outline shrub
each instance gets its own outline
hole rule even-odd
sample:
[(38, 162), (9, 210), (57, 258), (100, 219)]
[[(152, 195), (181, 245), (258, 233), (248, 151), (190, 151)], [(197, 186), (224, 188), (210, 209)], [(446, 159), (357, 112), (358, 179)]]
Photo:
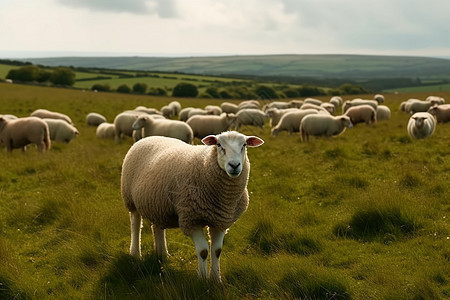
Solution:
[(108, 84), (94, 84), (91, 88), (91, 90), (96, 91), (110, 91), (111, 88), (110, 87)]
[(131, 88), (127, 85), (125, 84), (120, 85), (117, 89), (117, 92), (122, 93), (129, 93), (131, 92)]
[(277, 99), (279, 98), (277, 93), (276, 93), (275, 89), (269, 86), (263, 85), (261, 85), (256, 88), (256, 93), (259, 99), (268, 100), (273, 99)]
[(59, 67), (61, 68), (56, 68), (51, 74), (49, 80), (52, 83), (56, 85), (61, 85), (72, 86), (75, 82), (75, 77), (76, 77), (75, 73), (72, 69), (64, 67)]
[(143, 94), (145, 94), (147, 90), (147, 84), (143, 83), (137, 83), (135, 84), (134, 84), (132, 89), (134, 93)]
[(173, 97), (196, 97), (198, 94), (198, 90), (196, 86), (190, 83), (181, 82), (174, 87), (172, 94)]

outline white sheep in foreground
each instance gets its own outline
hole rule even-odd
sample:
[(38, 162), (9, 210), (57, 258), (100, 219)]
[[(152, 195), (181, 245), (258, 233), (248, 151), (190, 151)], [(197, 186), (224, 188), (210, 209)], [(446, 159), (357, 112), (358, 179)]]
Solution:
[(267, 116), (265, 113), (258, 109), (242, 109), (241, 111), (240, 109), (236, 115), (235, 127), (237, 131), (242, 126), (254, 126), (262, 128), (264, 127)]
[(123, 112), (117, 115), (114, 120), (115, 132), (115, 142), (118, 143), (123, 136), (128, 136), (132, 137), (133, 135), (133, 131), (132, 126), (135, 121), (141, 114), (137, 113), (139, 112), (134, 113), (130, 112), (126, 111), (128, 112)]
[(379, 105), (378, 104), (376, 113), (377, 115), (377, 121), (389, 120), (391, 117), (391, 111), (389, 107), (385, 105)]
[(434, 116), (427, 112), (417, 112), (411, 116), (408, 122), (407, 126), (407, 130), (408, 134), (411, 138), (420, 139), (424, 139), (430, 136), (434, 133), (436, 125), (436, 120)]
[(428, 112), (436, 117), (437, 121), (438, 122), (442, 123), (449, 122), (450, 120), (450, 104), (445, 104), (441, 105), (436, 105), (432, 107), (428, 110)]
[(60, 142), (69, 143), (71, 142), (73, 138), (80, 134), (78, 130), (72, 125), (71, 125), (64, 121), (59, 119), (54, 119), (44, 118), (43, 120), (47, 123), (49, 130), (50, 134), (50, 138), (52, 141), (56, 141)]
[(46, 109), (38, 109), (33, 112), (32, 112), (30, 116), (38, 117), (42, 119), (45, 118), (60, 119), (65, 121), (70, 124), (74, 124), (73, 123), (70, 117), (64, 114), (58, 112), (50, 111)]
[(300, 125), (300, 132), (302, 141), (308, 141), (310, 135), (316, 136), (320, 136), (324, 135), (328, 138), (332, 136), (336, 136), (342, 134), (346, 128), (352, 128), (353, 126), (349, 117), (344, 115), (337, 116), (333, 116), (325, 114), (312, 114), (304, 117)]
[(314, 109), (295, 109), (284, 114), (276, 126), (272, 128), (271, 132), (272, 136), (277, 136), (280, 131), (287, 131), (290, 136), (295, 132), (299, 132), (300, 124), (302, 120), (306, 115), (313, 114), (318, 114), (319, 112)]
[(160, 119), (155, 119), (150, 116), (139, 116), (135, 121), (132, 126), (133, 130), (138, 130), (142, 129), (142, 137), (155, 136), (162, 136), (176, 138), (189, 144), (192, 144), (193, 140), (193, 132), (190, 126), (184, 122), (176, 120)]
[(21, 148), (24, 152), (27, 145), (32, 143), (36, 144), (39, 152), (45, 151), (51, 149), (51, 140), (49, 134), (49, 129), (47, 123), (38, 117), (28, 117), (11, 120), (1, 117), (0, 118), (0, 144), (6, 147), (6, 151), (10, 152), (14, 149)]
[(98, 138), (105, 139), (114, 139), (115, 137), (115, 128), (114, 124), (106, 122), (99, 125), (96, 130), (96, 135)]
[(99, 113), (91, 112), (92, 113), (88, 113), (86, 117), (86, 124), (89, 126), (97, 126), (107, 121), (105, 117)]
[(187, 123), (192, 129), (194, 136), (201, 139), (208, 135), (221, 133), (221, 132), (229, 130), (236, 120), (236, 115), (223, 113), (219, 116), (209, 115), (197, 115), (192, 117), (188, 119)]
[(347, 115), (350, 119), (353, 125), (355, 125), (359, 123), (366, 123), (366, 125), (373, 124), (377, 123), (377, 115), (376, 111), (372, 106), (368, 105), (357, 105), (359, 106), (354, 106), (349, 108), (343, 115)]
[(221, 282), (219, 257), (222, 249), (224, 236), (228, 229), (247, 208), (249, 201), (247, 187), (250, 169), (250, 165), (247, 155), (246, 147), (258, 147), (264, 143), (259, 137), (246, 136), (237, 132), (226, 132), (218, 135), (207, 136), (202, 141), (205, 145), (189, 145), (176, 139), (161, 137), (149, 137), (136, 142), (130, 149), (124, 159), (121, 178), (121, 195), (130, 215), (131, 231), (130, 255), (141, 257), (141, 230), (143, 217), (148, 219), (152, 225), (155, 250), (158, 256), (163, 257), (168, 255), (165, 233), (165, 229), (179, 227), (184, 234), (192, 238), (198, 259), (198, 275), (202, 278), (208, 278), (207, 261), (209, 250), (208, 243), (203, 234), (203, 227), (208, 226), (211, 243), (210, 251), (211, 255), (210, 279)]

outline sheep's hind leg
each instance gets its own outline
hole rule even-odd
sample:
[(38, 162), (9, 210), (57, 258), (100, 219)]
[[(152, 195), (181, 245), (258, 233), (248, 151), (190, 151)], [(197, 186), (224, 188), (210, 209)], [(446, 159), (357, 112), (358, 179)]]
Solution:
[(209, 232), (211, 239), (211, 258), (210, 277), (213, 281), (214, 280), (218, 282), (221, 282), (220, 268), (220, 256), (222, 249), (223, 245), (223, 241), (225, 233), (224, 231), (213, 228), (209, 228)]
[(202, 228), (198, 228), (193, 231), (191, 237), (195, 245), (197, 255), (198, 259), (198, 274), (200, 278), (206, 279), (207, 277), (207, 266), (208, 248), (208, 244), (203, 233), (203, 229)]
[(165, 229), (160, 228), (156, 226), (153, 223), (152, 228), (152, 229), (154, 240), (155, 248), (158, 256), (162, 258), (166, 257), (169, 255), (167, 250), (167, 246), (165, 233)]
[(141, 237), (142, 219), (141, 215), (136, 211), (131, 211), (130, 213), (131, 233), (131, 237), (130, 254), (133, 256), (137, 257), (141, 257)]

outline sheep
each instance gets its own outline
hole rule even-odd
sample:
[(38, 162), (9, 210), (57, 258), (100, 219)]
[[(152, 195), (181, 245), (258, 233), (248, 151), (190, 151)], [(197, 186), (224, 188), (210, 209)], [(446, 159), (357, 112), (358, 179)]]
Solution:
[(271, 132), (272, 136), (277, 136), (280, 131), (287, 131), (290, 136), (295, 132), (299, 131), (300, 124), (302, 120), (306, 115), (313, 114), (318, 114), (319, 112), (314, 109), (295, 109), (284, 114), (281, 118), (279, 122), (276, 126), (272, 128)]
[(192, 107), (185, 107), (187, 108), (183, 108), (179, 113), (179, 119), (180, 121), (184, 121), (184, 122), (188, 120), (188, 115), (191, 110), (195, 108)]
[(329, 114), (331, 113), (325, 108), (321, 106), (316, 105), (311, 103), (306, 103), (300, 108), (303, 109), (314, 109), (320, 112), (325, 112)]
[(168, 104), (168, 105), (172, 110), (173, 116), (178, 116), (181, 110), (181, 104), (177, 101), (173, 101)]
[(89, 126), (97, 126), (107, 121), (105, 117), (99, 113), (91, 112), (92, 113), (88, 113), (86, 117), (86, 124)]
[(336, 110), (335, 106), (331, 103), (323, 102), (325, 103), (320, 104), (320, 107), (324, 108), (326, 110), (331, 114), (334, 114)]
[(227, 102), (222, 102), (220, 106), (223, 112), (226, 113), (230, 114), (231, 113), (236, 114), (238, 111), (238, 106), (235, 104)]
[(435, 116), (437, 120), (437, 122), (443, 123), (448, 122), (450, 121), (450, 104), (445, 104), (441, 105), (435, 105), (428, 110), (428, 114), (429, 113)]
[(445, 99), (441, 97), (437, 96), (429, 96), (424, 100), (427, 101), (434, 103), (432, 104), (436, 104), (440, 105), (445, 104)]
[(300, 124), (300, 132), (302, 141), (309, 141), (309, 135), (319, 136), (324, 135), (328, 138), (332, 136), (337, 136), (343, 133), (346, 128), (352, 128), (353, 126), (349, 117), (344, 115), (337, 116), (333, 116), (325, 114), (312, 114), (304, 117)]
[(43, 120), (37, 117), (30, 117), (20, 118), (12, 120), (0, 117), (0, 144), (6, 147), (7, 152), (12, 152), (13, 149), (21, 148), (24, 152), (27, 145), (32, 143), (36, 144), (39, 152), (43, 152), (51, 148), (51, 142), (49, 134), (49, 129), (47, 123)]
[(43, 120), (47, 123), (49, 130), (50, 138), (53, 142), (54, 141), (69, 143), (71, 142), (73, 138), (80, 134), (78, 130), (72, 125), (71, 125), (64, 121), (59, 119), (54, 119), (44, 118)]
[(372, 106), (368, 105), (364, 104), (366, 105), (361, 105), (350, 107), (343, 115), (347, 115), (350, 119), (353, 125), (355, 125), (359, 123), (366, 123), (366, 125), (373, 123), (373, 124), (377, 122), (377, 115), (376, 111)]
[(192, 108), (188, 113), (187, 120), (193, 116), (200, 115), (206, 115), (208, 114), (206, 110), (199, 108)]
[(242, 109), (244, 110), (239, 110), (237, 114), (236, 115), (236, 119), (235, 126), (236, 130), (239, 130), (240, 126), (245, 125), (255, 126), (258, 127), (262, 128), (264, 127), (267, 116), (265, 113), (258, 109)]
[(169, 119), (172, 118), (173, 114), (173, 112), (172, 108), (167, 105), (166, 105), (164, 106), (160, 109), (160, 110), (162, 114), (164, 117)]
[(309, 103), (309, 104), (313, 104), (319, 106), (323, 103), (321, 100), (313, 98), (308, 98), (304, 99), (304, 104)]
[(389, 120), (391, 116), (391, 111), (389, 107), (385, 105), (379, 105), (378, 104), (376, 113), (377, 117), (377, 121)]
[(238, 105), (238, 110), (247, 109), (260, 109), (260, 103), (256, 100), (244, 100), (246, 101), (241, 101)]
[(72, 125), (73, 123), (70, 117), (64, 114), (57, 112), (50, 111), (46, 109), (38, 109), (33, 112), (32, 112), (30, 116), (36, 116), (34, 117), (44, 118), (61, 119)]
[(98, 138), (105, 139), (114, 139), (115, 137), (115, 128), (114, 124), (106, 122), (99, 125), (96, 130), (96, 135)]
[(292, 108), (301, 108), (304, 103), (302, 100), (298, 100), (294, 99), (289, 101), (289, 107)]
[(287, 113), (287, 112), (299, 110), (298, 108), (279, 109), (275, 108), (271, 108), (267, 110), (266, 109), (266, 114), (270, 119), (270, 125), (272, 128), (276, 126), (279, 122), (283, 115)]
[(216, 105), (208, 105), (204, 108), (208, 115), (219, 115), (223, 112), (221, 107)]
[(362, 99), (357, 98), (349, 101), (345, 101), (342, 108), (342, 112), (345, 113), (350, 107), (355, 106), (362, 105), (366, 104), (371, 106), (376, 110), (377, 110), (378, 102), (374, 100)]
[(236, 120), (236, 115), (223, 113), (219, 116), (210, 115), (206, 116), (198, 115), (191, 118), (186, 122), (192, 129), (194, 136), (201, 139), (208, 135), (214, 134), (218, 134), (224, 131), (229, 130)]
[(406, 101), (405, 106), (405, 112), (406, 112), (412, 115), (417, 112), (427, 112), (430, 107), (434, 105), (434, 103), (430, 101), (425, 101), (417, 99), (410, 99)]
[(288, 102), (278, 101), (274, 101), (264, 106), (263, 110), (266, 111), (271, 108), (273, 108), (284, 109), (291, 108), (291, 104)]
[(2, 115), (0, 113), (0, 117), (2, 117), (9, 120), (13, 120), (18, 119), (18, 117), (14, 115), (10, 114), (6, 114)]
[[(226, 132), (221, 134), (207, 136), (202, 141), (204, 145), (189, 145), (176, 139), (164, 137), (148, 137), (137, 142), (130, 148), (123, 161), (121, 177), (121, 195), (130, 216), (131, 232), (130, 255), (141, 258), (141, 237), (142, 219), (146, 218), (151, 222), (155, 249), (158, 257), (168, 257), (165, 230), (169, 228), (180, 228), (185, 235), (192, 238), (198, 259), (198, 274), (200, 278), (208, 278), (207, 261), (209, 249), (211, 254), (210, 279), (221, 283), (220, 266), (219, 261), (225, 233), (247, 209), (249, 203), (247, 186), (250, 169), (250, 165), (247, 155), (246, 147), (257, 147), (265, 143), (260, 138), (253, 136), (246, 136), (237, 132)], [(211, 243), (210, 250), (203, 233), (204, 226), (208, 226)]]
[(385, 100), (384, 95), (380, 94), (375, 94), (374, 96), (374, 100), (378, 102), (378, 104), (380, 104), (384, 103)]
[(130, 110), (133, 112), (144, 113), (154, 115), (152, 114), (161, 115), (163, 114), (158, 110), (154, 108), (148, 108), (144, 106), (137, 106), (134, 110)]
[(189, 144), (192, 144), (193, 140), (193, 132), (190, 126), (183, 121), (162, 119), (155, 119), (150, 116), (139, 116), (135, 121), (132, 126), (133, 130), (137, 130), (142, 129), (142, 137), (155, 136), (162, 136), (176, 138)]
[(417, 112), (412, 115), (409, 120), (407, 126), (407, 130), (408, 134), (411, 138), (420, 139), (424, 139), (430, 136), (434, 133), (436, 125), (436, 120), (434, 116), (427, 112)]
[(114, 120), (115, 132), (115, 142), (118, 143), (123, 136), (128, 136), (132, 137), (133, 135), (133, 131), (132, 126), (135, 121), (140, 115), (140, 114), (136, 112), (136, 113), (129, 112), (127, 111), (128, 112), (123, 112), (117, 115)]

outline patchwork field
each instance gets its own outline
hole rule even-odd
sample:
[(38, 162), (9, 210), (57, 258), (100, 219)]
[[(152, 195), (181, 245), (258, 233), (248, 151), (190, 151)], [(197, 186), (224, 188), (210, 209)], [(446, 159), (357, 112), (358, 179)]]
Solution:
[[(262, 147), (247, 150), (252, 167), (249, 182), (250, 204), (248, 210), (230, 229), (226, 236), (221, 258), (223, 286), (197, 280), (197, 262), (193, 242), (178, 230), (169, 230), (167, 234), (170, 257), (163, 262), (156, 259), (149, 223), (144, 221), (143, 236), (143, 260), (136, 260), (129, 256), (129, 218), (120, 196), (120, 176), (122, 160), (132, 143), (131, 138), (115, 144), (113, 140), (99, 140), (95, 135), (95, 128), (84, 125), (87, 113), (94, 111), (102, 114), (111, 122), (117, 113), (141, 105), (160, 108), (174, 99), (169, 98), (71, 90), (0, 83), (0, 114), (27, 116), (38, 107), (69, 114), (81, 134), (69, 144), (53, 143), (50, 152), (39, 154), (33, 146), (24, 153), (16, 149), (12, 154), (0, 153), (0, 299), (249, 299), (445, 299), (450, 297), (450, 123), (439, 124), (433, 136), (424, 140), (412, 140), (407, 136), (406, 127), (409, 116), (398, 110), (400, 102), (412, 98), (422, 99), (431, 94), (444, 97), (450, 102), (450, 93), (385, 94), (386, 103), (392, 110), (392, 119), (370, 126), (358, 125), (333, 139), (313, 138), (307, 143), (301, 143), (299, 135), (289, 136), (285, 133), (272, 138), (268, 123), (263, 130), (245, 126), (240, 132), (259, 136), (266, 142)], [(220, 104), (221, 100), (179, 99), (182, 106), (204, 107), (208, 104)]]

